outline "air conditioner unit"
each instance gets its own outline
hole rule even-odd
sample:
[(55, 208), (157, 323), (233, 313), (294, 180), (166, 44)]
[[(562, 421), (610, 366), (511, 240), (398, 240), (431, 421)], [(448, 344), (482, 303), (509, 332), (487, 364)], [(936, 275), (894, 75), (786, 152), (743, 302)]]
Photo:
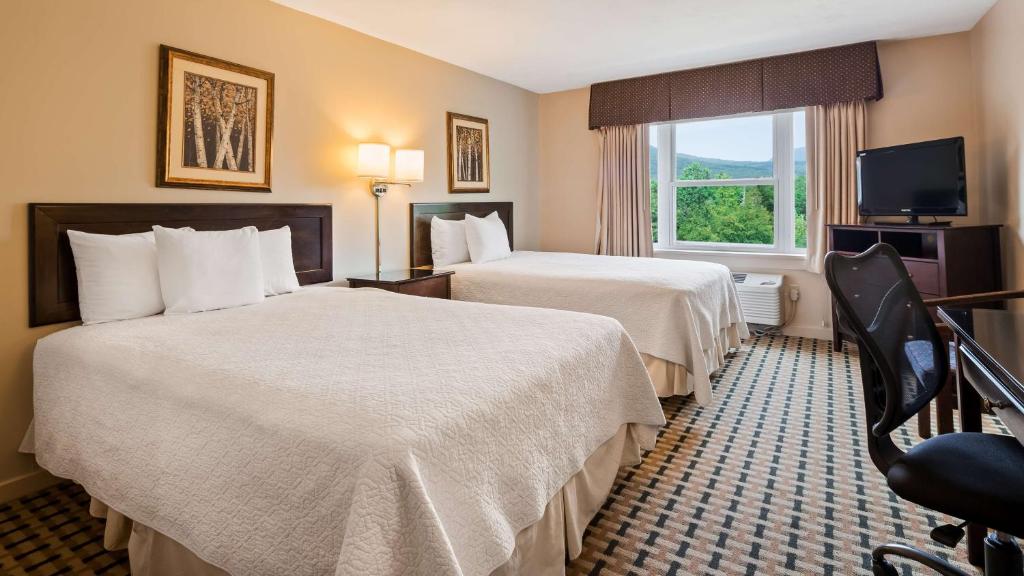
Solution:
[(732, 274), (746, 322), (772, 326), (781, 326), (784, 322), (783, 285), (783, 276), (774, 274), (742, 273), (737, 272)]

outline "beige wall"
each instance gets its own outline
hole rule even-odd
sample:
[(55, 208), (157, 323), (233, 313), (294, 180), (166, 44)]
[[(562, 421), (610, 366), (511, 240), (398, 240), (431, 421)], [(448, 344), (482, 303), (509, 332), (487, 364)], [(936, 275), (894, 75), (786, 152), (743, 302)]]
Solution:
[(541, 218), (541, 245), (544, 250), (594, 253), (596, 245), (597, 192), (598, 172), (598, 132), (589, 130), (589, 87), (573, 90), (540, 95), (539, 109), (539, 170)]
[[(980, 181), (979, 136), (975, 121), (971, 83), (971, 39), (968, 32), (935, 37), (878, 43), (885, 93), (883, 100), (869, 104), (868, 145), (876, 147), (961, 135), (966, 139), (971, 211), (968, 221), (987, 221)], [(541, 244), (543, 249), (592, 252), (594, 248), (596, 196), (597, 145), (595, 132), (587, 130), (588, 88), (540, 95), (540, 126)], [(773, 263), (771, 257), (740, 257), (709, 255), (706, 259), (720, 262), (734, 269), (755, 272), (778, 272), (786, 274), (788, 283), (799, 287), (801, 296), (791, 327), (792, 334), (825, 335), (830, 322), (828, 294), (822, 276), (794, 269), (791, 263)]]
[(868, 105), (868, 147), (874, 148), (963, 135), (965, 142), (969, 213), (967, 217), (954, 219), (958, 224), (985, 222), (979, 179), (980, 171), (980, 142), (974, 110), (974, 97), (971, 80), (972, 70), (970, 33), (959, 33), (911, 40), (879, 43), (879, 56), (883, 72), (884, 98)]
[[(335, 277), (373, 269), (372, 202), (365, 183), (354, 176), (356, 142), (370, 140), (426, 150), (425, 182), (410, 189), (395, 186), (383, 202), (384, 266), (399, 267), (407, 264), (407, 204), (411, 201), (516, 200), (517, 247), (536, 248), (539, 243), (537, 184), (537, 95), (268, 2), (252, 0), (95, 0), (88, 2), (3, 2), (0, 11), (0, 169), (4, 184), (0, 202), (0, 260), (4, 269), (0, 300), (0, 499), (29, 484), (9, 481), (34, 471), (33, 459), (15, 452), (31, 414), (31, 353), (34, 341), (53, 329), (27, 329), (27, 202), (328, 202), (334, 204)], [(162, 43), (275, 72), (276, 90), (273, 194), (159, 189), (153, 187), (158, 45)], [(450, 110), (490, 119), (493, 194), (448, 196), (445, 169), (445, 112)]]
[(980, 156), (975, 162), (980, 168), (980, 188), (985, 193), (980, 211), (987, 222), (1006, 224), (1003, 236), (1005, 284), (1007, 288), (1024, 288), (1024, 231), (1021, 224), (1024, 219), (1024, 204), (1021, 197), (1024, 192), (1024, 148), (1024, 76), (1019, 72), (1024, 58), (1024, 41), (1019, 28), (1024, 19), (1024, 3), (1019, 0), (1000, 0), (979, 22), (970, 34), (974, 69), (972, 85), (975, 89), (977, 114), (981, 139)]

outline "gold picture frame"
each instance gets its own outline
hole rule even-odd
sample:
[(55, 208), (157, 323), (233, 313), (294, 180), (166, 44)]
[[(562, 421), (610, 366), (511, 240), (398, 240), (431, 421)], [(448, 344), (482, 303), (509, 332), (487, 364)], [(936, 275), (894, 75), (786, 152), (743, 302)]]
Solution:
[(447, 112), (447, 154), (449, 193), (490, 193), (489, 142), (489, 125), (487, 119)]
[(158, 114), (158, 134), (156, 160), (157, 187), (166, 187), (271, 192), (274, 83), (274, 73), (167, 46), (161, 44), (159, 63)]

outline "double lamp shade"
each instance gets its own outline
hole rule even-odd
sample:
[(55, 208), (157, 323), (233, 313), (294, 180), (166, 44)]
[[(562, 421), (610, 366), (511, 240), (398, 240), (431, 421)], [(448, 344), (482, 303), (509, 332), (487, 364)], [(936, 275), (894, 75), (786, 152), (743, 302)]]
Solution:
[[(390, 170), (390, 164), (391, 149), (389, 145), (374, 143), (361, 143), (358, 147), (358, 176), (385, 180), (391, 177)], [(397, 149), (394, 156), (394, 182), (422, 182), (424, 175), (424, 150), (402, 149)]]

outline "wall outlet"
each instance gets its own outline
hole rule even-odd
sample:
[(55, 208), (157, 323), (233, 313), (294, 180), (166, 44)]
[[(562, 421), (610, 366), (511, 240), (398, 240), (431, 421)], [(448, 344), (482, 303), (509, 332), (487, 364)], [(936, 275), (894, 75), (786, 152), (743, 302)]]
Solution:
[(799, 301), (800, 295), (800, 290), (799, 286), (794, 285), (789, 288), (789, 297), (790, 301), (795, 302)]

